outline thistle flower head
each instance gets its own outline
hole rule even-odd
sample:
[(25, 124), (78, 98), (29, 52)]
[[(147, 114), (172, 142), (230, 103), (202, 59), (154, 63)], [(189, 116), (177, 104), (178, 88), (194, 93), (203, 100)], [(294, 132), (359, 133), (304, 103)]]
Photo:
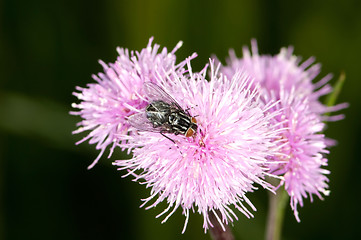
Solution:
[[(320, 97), (330, 93), (333, 89), (328, 83), (332, 76), (330, 73), (314, 84), (313, 82), (319, 74), (321, 70), (321, 64), (313, 64), (315, 60), (313, 56), (301, 64), (301, 57), (293, 55), (293, 47), (281, 48), (280, 53), (274, 56), (266, 55), (259, 55), (256, 40), (252, 40), (252, 52), (246, 47), (243, 48), (243, 58), (238, 58), (233, 50), (230, 51), (230, 56), (227, 61), (227, 65), (221, 70), (226, 76), (231, 77), (237, 70), (242, 69), (249, 74), (255, 79), (255, 83), (261, 84), (261, 95), (268, 94), (272, 94), (275, 99), (280, 99), (280, 94), (281, 90), (287, 92), (292, 92), (301, 98), (308, 97), (310, 111), (318, 113), (321, 115), (330, 112), (335, 112), (348, 106), (344, 103), (330, 107), (326, 106), (319, 101)], [(336, 121), (345, 117), (342, 114), (330, 117), (322, 116), (322, 120), (332, 121)]]
[(347, 106), (347, 104), (340, 104), (333, 107), (326, 107), (319, 101), (319, 97), (332, 91), (331, 85), (327, 84), (332, 75), (328, 75), (315, 84), (311, 81), (320, 73), (320, 64), (311, 65), (315, 59), (311, 58), (300, 65), (300, 58), (292, 55), (293, 51), (291, 47), (282, 49), (278, 56), (258, 55), (257, 42), (252, 40), (252, 55), (248, 48), (243, 48), (243, 58), (238, 59), (232, 51), (228, 60), (228, 65), (222, 69), (223, 73), (230, 77), (241, 68), (255, 78), (255, 82), (260, 84), (262, 99), (265, 103), (271, 100), (279, 102), (268, 112), (281, 111), (273, 120), (273, 124), (278, 127), (278, 144), (281, 154), (270, 157), (270, 173), (285, 177), (282, 182), (291, 198), (291, 206), (297, 221), (300, 221), (297, 209), (297, 205), (303, 206), (303, 199), (309, 195), (312, 202), (312, 193), (322, 199), (321, 193), (328, 195), (327, 185), (328, 179), (325, 175), (330, 172), (322, 168), (328, 164), (325, 155), (328, 151), (326, 147), (328, 142), (322, 133), (326, 125), (321, 120), (340, 120), (344, 115), (338, 115), (331, 117), (323, 117), (322, 114), (339, 110)]
[[(121, 170), (128, 169), (128, 175), (133, 175), (139, 182), (142, 178), (146, 186), (151, 188), (150, 198), (144, 199), (144, 204), (151, 204), (146, 208), (153, 208), (165, 199), (170, 206), (156, 217), (166, 214), (163, 223), (180, 207), (186, 217), (184, 232), (189, 216), (189, 211), (194, 210), (203, 215), (205, 232), (212, 224), (209, 219), (209, 212), (213, 212), (222, 226), (238, 218), (229, 206), (232, 205), (248, 217), (253, 216), (245, 205), (255, 208), (246, 196), (246, 192), (251, 192), (257, 188), (256, 184), (264, 188), (272, 190), (272, 186), (265, 181), (264, 177), (269, 169), (265, 167), (268, 155), (276, 152), (274, 140), (276, 133), (269, 122), (275, 116), (266, 112), (273, 104), (264, 104), (259, 101), (259, 94), (257, 89), (250, 90), (249, 85), (250, 80), (247, 75), (238, 72), (229, 80), (218, 73), (211, 60), (210, 82), (205, 77), (206, 68), (200, 73), (192, 73), (189, 61), (188, 65), (189, 75), (181, 76), (175, 73), (171, 74), (172, 81), (159, 78), (159, 85), (174, 98), (183, 109), (188, 109), (190, 116), (194, 116), (197, 120), (197, 133), (192, 137), (186, 137), (182, 135), (166, 134), (169, 139), (159, 133), (140, 131), (138, 135), (128, 136), (128, 142), (120, 147), (133, 147), (133, 158), (129, 160), (119, 160), (114, 163)], [(215, 211), (220, 212), (219, 217)]]
[(117, 48), (119, 55), (115, 63), (106, 64), (102, 61), (99, 61), (102, 66), (104, 72), (92, 76), (96, 83), (88, 84), (86, 88), (80, 87), (75, 88), (79, 91), (73, 93), (80, 101), (80, 103), (74, 103), (72, 107), (80, 110), (72, 111), (71, 114), (81, 116), (83, 120), (78, 123), (79, 128), (73, 132), (74, 134), (83, 132), (90, 131), (88, 135), (76, 144), (89, 140), (89, 144), (96, 144), (96, 149), (100, 150), (99, 155), (89, 167), (92, 168), (98, 161), (106, 149), (110, 146), (110, 157), (117, 143), (124, 141), (120, 136), (126, 134), (129, 130), (129, 125), (126, 118), (145, 106), (146, 104), (141, 98), (144, 81), (156, 82), (155, 76), (157, 72), (166, 75), (171, 71), (181, 74), (184, 72), (184, 61), (177, 65), (175, 53), (182, 43), (180, 41), (175, 48), (169, 53), (165, 47), (159, 54), (158, 51), (160, 46), (156, 44), (152, 45), (153, 38), (150, 38), (147, 47), (138, 52), (131, 51), (129, 54), (129, 49)]
[[(309, 197), (313, 202), (313, 194), (317, 195), (320, 199), (323, 199), (322, 194), (327, 196), (329, 194), (328, 185), (328, 179), (325, 175), (329, 174), (329, 171), (323, 168), (327, 165), (327, 159), (324, 155), (330, 152), (326, 149), (326, 141), (325, 136), (321, 133), (324, 129), (325, 125), (320, 119), (319, 114), (310, 111), (308, 98), (299, 98), (293, 91), (287, 92), (281, 89), (280, 94), (280, 101), (273, 110), (281, 110), (281, 114), (273, 119), (274, 123), (280, 127), (279, 137), (280, 154), (272, 156), (270, 160), (270, 172), (275, 175), (284, 176), (282, 182), (290, 197), (290, 203), (297, 221), (300, 221), (297, 208), (298, 204), (303, 207), (303, 198)], [(274, 165), (272, 161), (279, 163)]]

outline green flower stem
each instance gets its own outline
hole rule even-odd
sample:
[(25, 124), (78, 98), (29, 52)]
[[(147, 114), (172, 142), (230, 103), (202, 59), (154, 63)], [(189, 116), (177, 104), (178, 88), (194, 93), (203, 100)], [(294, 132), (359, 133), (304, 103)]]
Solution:
[(277, 190), (276, 194), (270, 193), (269, 194), (269, 207), (267, 220), (266, 231), (266, 235), (265, 239), (268, 240), (279, 240), (281, 239), (281, 235), (284, 216), (285, 211), (288, 201), (289, 197), (287, 192), (282, 188), (281, 188)]
[[(234, 237), (231, 230), (228, 225), (225, 225), (224, 223), (225, 231), (222, 228), (222, 227), (218, 221), (216, 216), (215, 216), (213, 212), (209, 211), (209, 217), (211, 222), (214, 227), (212, 228), (210, 228), (210, 234), (213, 240), (234, 240)], [(219, 216), (218, 211), (216, 211)]]

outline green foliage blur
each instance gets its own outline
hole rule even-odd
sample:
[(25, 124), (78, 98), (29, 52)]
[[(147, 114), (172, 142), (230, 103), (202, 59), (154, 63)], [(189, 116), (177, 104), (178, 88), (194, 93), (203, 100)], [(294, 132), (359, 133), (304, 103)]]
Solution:
[[(149, 194), (149, 189), (131, 181), (131, 177), (124, 178), (110, 162), (128, 157), (118, 150), (110, 160), (104, 155), (99, 164), (89, 171), (86, 167), (96, 158), (97, 152), (87, 142), (75, 147), (74, 143), (85, 135), (70, 135), (80, 118), (67, 114), (71, 109), (71, 103), (78, 101), (72, 94), (76, 86), (84, 86), (92, 81), (91, 74), (103, 71), (97, 59), (113, 63), (118, 55), (114, 49), (118, 46), (139, 50), (146, 46), (149, 37), (154, 36), (155, 42), (171, 50), (180, 39), (185, 43), (177, 53), (178, 61), (197, 51), (199, 56), (194, 62), (194, 68), (199, 71), (213, 53), (223, 60), (231, 47), (241, 56), (242, 45), (249, 45), (251, 37), (257, 39), (261, 53), (276, 54), (282, 46), (294, 45), (296, 54), (306, 59), (313, 56), (324, 65), (319, 79), (331, 71), (334, 75), (333, 84), (343, 70), (346, 74), (346, 81), (337, 102), (350, 102), (350, 107), (344, 111), (346, 119), (339, 122), (329, 123), (326, 135), (338, 141), (338, 145), (332, 148), (329, 156), (330, 184), (331, 195), (321, 202), (316, 196), (312, 205), (307, 198), (304, 207), (299, 209), (302, 222), (297, 224), (289, 207), (286, 211), (283, 233), (284, 239), (360, 239), (359, 218), (361, 213), (360, 176), (361, 162), (357, 156), (357, 146), (361, 141), (360, 114), (361, 102), (361, 74), (360, 67), (361, 45), (361, 0), (330, 1), (230, 1), (198, 1), (188, 0), (178, 1), (156, 0), (88, 1), (0, 0), (0, 227), (0, 239), (169, 239), (210, 239), (209, 234), (203, 233), (201, 216), (197, 213), (192, 214), (185, 234), (181, 234), (184, 221), (180, 209), (164, 224), (154, 217), (163, 210), (164, 204), (148, 211), (138, 207)], [(233, 228), (236, 239), (263, 239), (267, 207), (267, 193), (261, 190), (249, 196), (258, 209), (254, 219), (246, 219), (240, 212)]]

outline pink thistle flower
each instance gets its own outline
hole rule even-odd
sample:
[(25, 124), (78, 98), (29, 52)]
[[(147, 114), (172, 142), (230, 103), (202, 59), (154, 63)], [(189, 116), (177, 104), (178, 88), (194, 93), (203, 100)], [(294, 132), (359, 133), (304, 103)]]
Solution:
[(270, 157), (270, 173), (285, 177), (281, 182), (290, 196), (291, 206), (297, 221), (300, 221), (297, 209), (297, 205), (303, 206), (303, 200), (308, 194), (313, 202), (313, 193), (323, 200), (321, 193), (328, 196), (328, 179), (324, 174), (329, 174), (329, 170), (323, 169), (327, 164), (327, 159), (323, 156), (329, 152), (326, 148), (330, 142), (322, 133), (325, 127), (321, 120), (333, 121), (343, 119), (343, 114), (330, 117), (323, 117), (322, 114), (339, 110), (348, 106), (344, 103), (331, 107), (326, 107), (319, 101), (319, 97), (331, 92), (332, 88), (327, 82), (332, 78), (329, 74), (314, 85), (311, 81), (320, 73), (320, 64), (311, 65), (315, 61), (312, 57), (300, 65), (300, 58), (292, 55), (293, 48), (283, 48), (277, 56), (259, 55), (256, 41), (252, 40), (252, 55), (247, 47), (243, 49), (243, 58), (238, 59), (233, 51), (231, 51), (227, 66), (221, 69), (226, 76), (231, 76), (241, 69), (255, 78), (254, 82), (261, 85), (261, 93), (263, 102), (278, 101), (274, 108), (269, 109), (270, 113), (274, 111), (281, 111), (280, 115), (276, 116), (273, 120), (279, 129), (278, 145), (281, 149), (281, 154)]
[[(297, 205), (303, 206), (303, 200), (308, 194), (312, 203), (313, 200), (313, 194), (317, 195), (323, 201), (322, 193), (327, 197), (329, 193), (327, 181), (329, 181), (325, 175), (331, 173), (322, 167), (327, 166), (327, 159), (323, 156), (328, 153), (325, 136), (321, 133), (324, 129), (325, 125), (320, 119), (319, 114), (310, 111), (309, 102), (307, 98), (301, 98), (294, 94), (294, 91), (288, 92), (281, 89), (280, 94), (280, 101), (273, 110), (281, 110), (281, 114), (277, 116), (273, 119), (275, 124), (282, 123), (277, 126), (284, 128), (279, 133), (281, 155), (275, 155), (270, 158), (270, 171), (272, 174), (284, 177), (280, 185), (284, 184), (285, 189), (290, 197), (290, 203), (296, 219), (300, 223), (297, 209)], [(271, 161), (279, 163), (274, 165)]]
[(176, 58), (175, 53), (181, 46), (183, 42), (179, 42), (174, 49), (170, 52), (165, 48), (158, 54), (160, 46), (156, 44), (152, 45), (153, 38), (150, 38), (147, 47), (139, 52), (130, 51), (127, 49), (117, 48), (119, 55), (115, 63), (106, 64), (102, 61), (98, 61), (103, 66), (104, 72), (92, 76), (96, 83), (88, 84), (86, 88), (81, 87), (77, 87), (78, 92), (73, 93), (81, 102), (77, 104), (73, 102), (72, 107), (80, 110), (78, 111), (73, 111), (69, 114), (82, 116), (83, 120), (78, 123), (79, 128), (72, 133), (75, 134), (88, 131), (91, 132), (76, 144), (89, 140), (89, 144), (96, 144), (96, 149), (101, 151), (88, 169), (92, 168), (99, 160), (106, 149), (111, 145), (108, 159), (111, 155), (116, 145), (124, 140), (121, 136), (128, 133), (130, 127), (125, 118), (135, 113), (135, 110), (145, 108), (146, 102), (139, 97), (142, 93), (143, 83), (146, 81), (156, 82), (155, 73), (160, 72), (166, 75), (171, 71), (181, 75), (184, 71), (185, 62), (176, 65)]
[(232, 205), (249, 218), (253, 216), (244, 203), (249, 206), (252, 210), (256, 209), (245, 194), (257, 189), (256, 184), (271, 191), (274, 187), (264, 180), (265, 175), (270, 175), (266, 166), (268, 156), (277, 152), (273, 139), (278, 135), (269, 121), (278, 113), (268, 114), (268, 110), (273, 107), (274, 103), (264, 104), (260, 102), (260, 96), (257, 89), (250, 90), (249, 84), (250, 80), (248, 76), (239, 72), (229, 79), (218, 74), (218, 69), (214, 70), (214, 65), (211, 60), (210, 82), (206, 80), (205, 74), (207, 67), (200, 73), (192, 73), (191, 66), (188, 60), (189, 75), (181, 76), (173, 72), (170, 76), (172, 81), (159, 77), (159, 85), (175, 99), (183, 109), (189, 109), (189, 114), (197, 119), (197, 133), (190, 138), (183, 135), (166, 134), (172, 141), (159, 133), (143, 131), (139, 131), (138, 135), (127, 136), (128, 142), (119, 146), (126, 148), (132, 148), (133, 158), (129, 160), (117, 160), (114, 165), (120, 166), (119, 170), (128, 170), (128, 175), (133, 175), (136, 181), (144, 180), (143, 184), (152, 189), (149, 197), (143, 200), (142, 206), (149, 204), (146, 209), (154, 207), (164, 200), (168, 202), (168, 207), (156, 217), (167, 214), (162, 223), (166, 221), (180, 206), (186, 218), (183, 232), (185, 231), (191, 210), (203, 215), (205, 232), (212, 224), (209, 218), (209, 211), (214, 213), (222, 227), (238, 217), (228, 206)]
[[(235, 53), (232, 49), (226, 66), (222, 68), (222, 73), (230, 78), (238, 69), (242, 69), (255, 78), (254, 83), (261, 83), (261, 95), (270, 93), (274, 94), (276, 99), (280, 98), (281, 87), (284, 91), (289, 92), (293, 89), (295, 95), (301, 98), (306, 96), (309, 100), (310, 110), (320, 114), (337, 111), (347, 107), (349, 105), (345, 103), (330, 107), (326, 107), (319, 100), (320, 97), (332, 92), (332, 88), (328, 83), (332, 77), (331, 73), (327, 75), (315, 84), (311, 82), (319, 75), (321, 68), (321, 64), (313, 64), (315, 60), (313, 56), (301, 64), (301, 57), (293, 55), (293, 47), (282, 48), (279, 54), (274, 56), (266, 55), (259, 55), (256, 39), (251, 41), (252, 48), (252, 52), (246, 47), (243, 48), (243, 58), (237, 58)], [(344, 116), (342, 114), (330, 117), (323, 117), (324, 120), (331, 121), (341, 120)]]

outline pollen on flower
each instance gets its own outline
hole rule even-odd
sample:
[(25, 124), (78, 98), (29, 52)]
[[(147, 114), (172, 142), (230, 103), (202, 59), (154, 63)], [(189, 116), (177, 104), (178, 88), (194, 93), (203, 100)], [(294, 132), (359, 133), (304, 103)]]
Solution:
[(205, 142), (204, 144), (203, 138), (200, 138), (198, 141), (199, 146), (201, 147), (205, 147)]

